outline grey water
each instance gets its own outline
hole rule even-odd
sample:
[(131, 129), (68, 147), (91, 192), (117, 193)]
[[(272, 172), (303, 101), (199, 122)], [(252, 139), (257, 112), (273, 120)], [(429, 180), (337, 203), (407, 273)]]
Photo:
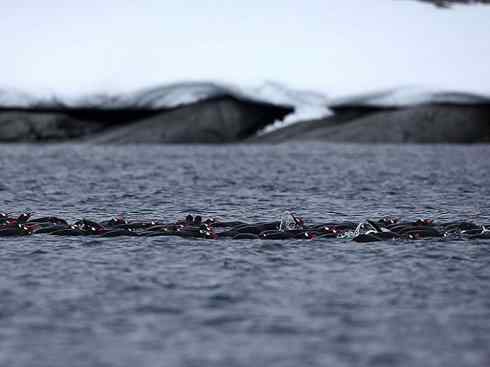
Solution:
[[(278, 241), (191, 240), (173, 237), (129, 238), (61, 237), (38, 235), (20, 238), (0, 238), (0, 366), (414, 366), (489, 366), (490, 362), (490, 241), (422, 240), (357, 244), (348, 240)], [(465, 220), (490, 224), (490, 146), (427, 145), (423, 146), (314, 144), (201, 146), (97, 146), (69, 145), (0, 145), (0, 211), (16, 213), (31, 209), (36, 215), (58, 215), (73, 221), (82, 217), (100, 219), (123, 214), (129, 219), (156, 219), (173, 221), (189, 213), (245, 221), (277, 220), (285, 210), (292, 210), (309, 222), (356, 220), (392, 215), (408, 219), (431, 217), (438, 221)]]

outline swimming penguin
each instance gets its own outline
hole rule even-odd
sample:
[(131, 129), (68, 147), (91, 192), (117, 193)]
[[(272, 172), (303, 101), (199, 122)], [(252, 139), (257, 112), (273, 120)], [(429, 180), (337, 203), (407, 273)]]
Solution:
[[(374, 236), (383, 240), (394, 239), (399, 236), (395, 233), (393, 232), (384, 226), (380, 223), (375, 223), (377, 222), (368, 219), (367, 221), (375, 230), (374, 234), (371, 232)], [(370, 234), (370, 231), (366, 232)]]
[(23, 213), (16, 219), (17, 223), (23, 223), (27, 222), (32, 215), (32, 213), (28, 212), (24, 212), (26, 213)]
[(130, 229), (134, 230), (151, 228), (152, 227), (156, 226), (158, 223), (155, 221), (151, 221), (147, 222), (131, 222), (124, 225), (118, 225), (117, 228)]
[(466, 236), (477, 235), (487, 232), (488, 234), (490, 231), (487, 230), (485, 226), (477, 226), (469, 228), (460, 231), (460, 235), (461, 234)]
[(280, 240), (293, 239), (294, 235), (291, 234), (286, 231), (273, 230), (269, 230), (267, 231), (263, 231), (259, 234), (259, 238), (261, 239), (276, 240)]
[(335, 231), (337, 233), (341, 233), (346, 231), (350, 231), (354, 230), (357, 226), (358, 224), (354, 222), (341, 222), (339, 223), (325, 223), (318, 225), (313, 226), (308, 228), (308, 229), (324, 231), (329, 232)]
[(117, 217), (116, 217), (109, 220), (100, 222), (100, 225), (104, 227), (114, 227), (127, 224), (127, 221), (121, 216)]
[(378, 223), (386, 227), (392, 225), (399, 223), (400, 219), (396, 217), (385, 217), (379, 220), (378, 219)]
[(1, 212), (0, 213), (0, 224), (1, 224), (9, 219), (9, 215), (7, 213)]
[(177, 224), (192, 225), (194, 221), (194, 220), (193, 216), (189, 214), (189, 215), (186, 216), (184, 221), (177, 221)]
[(32, 219), (30, 219), (26, 222), (29, 223), (33, 223), (40, 224), (44, 223), (51, 224), (62, 224), (67, 225), (68, 223), (67, 221), (61, 218), (50, 216), (52, 217), (44, 217)]
[(177, 229), (176, 234), (179, 236), (187, 238), (188, 237), (202, 238), (211, 239), (217, 239), (218, 237), (219, 236), (214, 233), (214, 231), (204, 224), (202, 224), (198, 227), (195, 226), (191, 227), (186, 227)]
[(490, 226), (485, 226), (484, 224), (481, 228), (481, 232), (477, 234), (473, 234), (468, 237), (471, 239), (481, 239), (490, 240), (490, 230), (486, 228)]
[(311, 232), (315, 234), (317, 238), (335, 238), (344, 231), (340, 230), (337, 230), (336, 228), (328, 226), (319, 226), (321, 227), (316, 227), (308, 230)]
[(482, 226), (480, 226), (470, 222), (456, 222), (452, 223), (448, 223), (442, 226), (446, 232), (461, 232), (461, 233), (465, 232), (467, 233), (473, 231), (477, 231), (475, 232), (481, 231)]
[(33, 231), (34, 233), (38, 234), (47, 233), (45, 234), (50, 234), (53, 232), (61, 230), (68, 229), (69, 227), (69, 225), (61, 224), (51, 224), (43, 226), (45, 225), (40, 226)]
[[(394, 239), (398, 237), (395, 233), (386, 228), (379, 223), (368, 219), (365, 223), (360, 223), (357, 227), (354, 233), (353, 241), (366, 243), (367, 242), (373, 242)], [(360, 232), (367, 229), (365, 233)]]
[(72, 225), (67, 228), (56, 230), (52, 232), (50, 232), (51, 235), (60, 236), (84, 236), (88, 234), (87, 232), (76, 226)]
[(219, 233), (220, 237), (233, 237), (239, 234), (245, 233), (258, 235), (265, 230), (266, 230), (263, 226), (259, 225), (244, 225), (242, 226), (234, 227), (230, 230)]
[(198, 226), (201, 225), (202, 221), (202, 217), (198, 215), (194, 218), (193, 226), (194, 225)]
[(21, 236), (31, 235), (32, 231), (26, 226), (22, 224), (18, 223), (18, 224), (0, 229), (0, 237)]
[(85, 219), (85, 218), (81, 220), (76, 222), (75, 223), (74, 225), (82, 230), (87, 232), (87, 234), (97, 234), (106, 231), (105, 227), (103, 225), (91, 220)]
[(439, 231), (433, 228), (423, 228), (417, 227), (419, 228), (412, 229), (405, 231), (402, 232), (402, 234), (405, 238), (412, 239), (419, 239), (431, 237), (444, 237), (444, 233), (442, 233)]

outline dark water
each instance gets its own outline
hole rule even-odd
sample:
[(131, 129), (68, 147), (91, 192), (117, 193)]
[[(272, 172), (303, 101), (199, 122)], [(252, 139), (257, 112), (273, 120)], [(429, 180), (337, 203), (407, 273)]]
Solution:
[[(17, 239), (0, 238), (0, 366), (350, 366), (490, 366), (490, 241), (465, 242), (436, 240), (358, 244), (343, 240), (301, 241), (204, 241), (169, 237), (101, 239), (91, 238), (56, 238), (46, 235)], [(0, 145), (0, 210), (17, 212), (29, 209), (40, 215), (57, 214), (74, 220), (81, 217), (102, 218), (125, 213), (129, 219), (152, 218), (173, 220), (190, 212), (233, 219), (266, 220), (279, 218), (284, 209), (292, 209), (307, 219), (326, 220), (364, 219), (388, 214), (411, 218), (432, 216), (440, 220), (463, 219), (490, 224), (490, 146), (367, 146), (317, 145), (251, 146), (169, 146), (95, 147), (66, 145), (54, 146)]]

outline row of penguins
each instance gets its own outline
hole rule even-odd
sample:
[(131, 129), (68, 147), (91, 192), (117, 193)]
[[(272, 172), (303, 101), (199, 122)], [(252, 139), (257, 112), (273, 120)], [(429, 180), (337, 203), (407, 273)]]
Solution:
[(227, 221), (215, 218), (203, 218), (199, 215), (194, 216), (189, 214), (185, 218), (170, 222), (155, 220), (128, 220), (121, 216), (101, 221), (97, 221), (84, 218), (70, 223), (65, 219), (54, 216), (33, 217), (32, 213), (26, 212), (19, 215), (13, 215), (0, 212), (0, 237), (15, 236), (26, 236), (38, 234), (47, 234), (57, 236), (92, 236), (107, 237), (130, 236), (177, 236), (189, 238), (250, 240), (258, 239), (271, 240), (303, 239), (307, 240), (335, 238), (352, 240), (358, 242), (372, 242), (398, 239), (409, 240), (417, 240), (429, 238), (470, 239), (490, 239), (490, 226), (467, 221), (437, 222), (432, 219), (418, 219), (410, 221), (403, 221), (395, 217), (384, 217), (380, 219), (368, 219), (360, 223), (348, 221), (306, 224), (304, 219), (290, 212), (285, 212), (279, 220), (251, 223), (243, 221)]

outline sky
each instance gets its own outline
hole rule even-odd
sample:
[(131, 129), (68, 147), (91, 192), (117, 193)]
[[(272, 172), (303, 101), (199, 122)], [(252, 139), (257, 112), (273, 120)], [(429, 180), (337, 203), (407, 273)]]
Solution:
[(0, 25), (0, 88), (13, 88), (36, 94), (53, 94), (68, 96), (102, 92), (124, 92), (139, 88), (181, 81), (210, 80), (255, 87), (265, 81), (275, 81), (297, 89), (315, 90), (330, 96), (336, 96), (401, 86), (419, 86), (486, 93), (490, 93), (490, 6), (456, 6), (451, 10), (441, 10), (427, 4), (404, 0), (252, 0), (240, 1), (194, 0), (171, 1), (88, 0), (80, 1), (42, 0), (1, 0), (0, 7), (2, 18)]

